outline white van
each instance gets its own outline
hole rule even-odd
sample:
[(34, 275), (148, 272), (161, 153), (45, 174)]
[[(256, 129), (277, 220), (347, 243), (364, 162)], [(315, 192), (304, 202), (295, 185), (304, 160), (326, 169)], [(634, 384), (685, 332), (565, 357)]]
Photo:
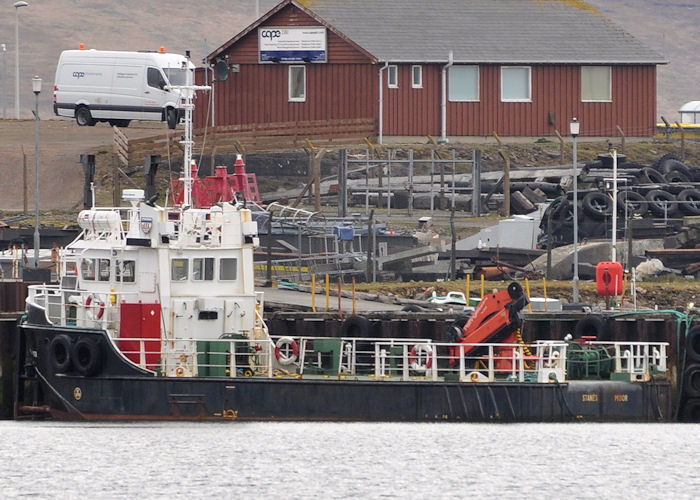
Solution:
[(163, 49), (159, 52), (140, 52), (85, 50), (69, 50), (61, 52), (56, 73), (54, 89), (54, 112), (57, 116), (74, 117), (79, 126), (91, 126), (100, 121), (108, 121), (110, 125), (127, 126), (131, 120), (154, 120), (167, 121), (168, 127), (173, 129), (184, 115), (179, 91), (169, 87), (187, 84), (187, 71), (194, 72), (194, 65), (183, 55), (165, 53)]

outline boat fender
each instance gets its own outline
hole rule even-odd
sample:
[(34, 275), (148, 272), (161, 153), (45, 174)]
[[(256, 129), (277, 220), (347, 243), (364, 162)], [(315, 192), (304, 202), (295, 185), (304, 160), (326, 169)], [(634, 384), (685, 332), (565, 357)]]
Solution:
[[(105, 302), (101, 300), (98, 296), (94, 295), (89, 295), (85, 302), (86, 313), (89, 319), (94, 321), (99, 320), (104, 316), (105, 308)], [(96, 303), (93, 306), (93, 301)]]
[(700, 326), (695, 326), (689, 330), (686, 340), (686, 345), (687, 353), (690, 358), (695, 361), (700, 361)]
[(73, 346), (71, 351), (74, 367), (82, 375), (90, 377), (98, 374), (101, 368), (102, 360), (101, 344), (99, 339), (94, 339), (83, 337), (78, 340)]
[(64, 373), (68, 371), (72, 365), (70, 340), (68, 336), (64, 335), (56, 335), (51, 341), (49, 346), (50, 352), (50, 361), (55, 372), (60, 373)]
[(367, 318), (355, 315), (347, 318), (341, 325), (341, 337), (352, 338), (358, 338), (369, 337), (370, 327), (370, 323)]
[(684, 375), (684, 392), (690, 397), (700, 397), (700, 364), (693, 363), (686, 368)]
[[(428, 344), (418, 344), (413, 346), (409, 355), (409, 366), (411, 370), (418, 372), (424, 373), (432, 367), (432, 356), (433, 348)], [(425, 363), (421, 362), (425, 359)]]
[(609, 340), (609, 331), (608, 326), (605, 320), (602, 316), (593, 314), (585, 315), (576, 325), (574, 338), (581, 338), (585, 336), (595, 336), (597, 341), (605, 341)]
[(282, 337), (277, 342), (275, 348), (275, 356), (278, 362), (282, 365), (288, 365), (293, 364), (297, 360), (299, 353), (298, 344), (290, 337)]

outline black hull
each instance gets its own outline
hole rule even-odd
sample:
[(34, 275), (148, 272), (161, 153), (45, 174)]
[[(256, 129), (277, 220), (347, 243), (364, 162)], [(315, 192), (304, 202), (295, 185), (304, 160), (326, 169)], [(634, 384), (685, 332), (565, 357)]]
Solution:
[(373, 381), (364, 377), (339, 379), (310, 377), (304, 378), (186, 378), (157, 377), (126, 363), (115, 350), (107, 347), (102, 370), (94, 376), (81, 376), (73, 373), (55, 374), (50, 362), (48, 346), (52, 337), (59, 333), (71, 336), (102, 336), (103, 345), (110, 346), (105, 333), (25, 325), (21, 330), (29, 352), (35, 350), (37, 357), (26, 359), (22, 379), (37, 387), (18, 398), (20, 406), (33, 409), (42, 408), (54, 418), (76, 420), (163, 420), (380, 421), (525, 422), (614, 421), (639, 422), (668, 421), (671, 417), (671, 386), (666, 382), (639, 383), (600, 381), (575, 381), (561, 384), (513, 383), (464, 383), (423, 381)]

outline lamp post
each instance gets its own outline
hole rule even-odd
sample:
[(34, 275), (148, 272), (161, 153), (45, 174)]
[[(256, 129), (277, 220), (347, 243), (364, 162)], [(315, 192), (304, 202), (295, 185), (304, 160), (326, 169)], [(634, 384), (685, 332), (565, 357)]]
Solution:
[(580, 122), (574, 117), (570, 123), (570, 133), (573, 139), (573, 266), (574, 270), (573, 283), (573, 302), (578, 304), (579, 300), (578, 248), (578, 208), (577, 169), (577, 139), (580, 129)]
[(0, 46), (0, 50), (2, 53), (2, 114), (2, 118), (6, 120), (6, 103), (7, 99), (6, 84), (6, 57), (7, 45), (3, 42)]
[(16, 54), (15, 63), (15, 111), (16, 119), (20, 119), (19, 88), (20, 83), (19, 70), (19, 21), (18, 12), (19, 8), (29, 6), (29, 4), (25, 1), (16, 1), (13, 5), (15, 8), (15, 56)]
[(35, 218), (34, 241), (34, 269), (38, 268), (39, 264), (39, 251), (40, 247), (39, 224), (39, 114), (38, 109), (39, 95), (41, 91), (42, 79), (36, 76), (32, 80), (32, 90), (35, 96), (35, 108), (34, 112), (35, 118)]
[(617, 223), (617, 152), (610, 142), (609, 145), (609, 150), (613, 160), (613, 209), (611, 251), (611, 262), (616, 262), (616, 245)]

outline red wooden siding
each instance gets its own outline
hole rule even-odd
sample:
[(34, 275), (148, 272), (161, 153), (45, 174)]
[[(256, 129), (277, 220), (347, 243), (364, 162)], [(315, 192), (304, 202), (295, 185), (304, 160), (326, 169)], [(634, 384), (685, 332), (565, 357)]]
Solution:
[[(480, 102), (447, 102), (447, 136), (490, 136), (494, 131), (503, 136), (552, 136), (557, 129), (563, 134), (568, 133), (568, 122), (575, 116), (581, 121), (581, 135), (598, 136), (617, 136), (616, 125), (620, 126), (627, 136), (653, 135), (655, 125), (656, 75), (655, 66), (615, 66), (612, 70), (612, 102), (598, 103), (581, 102), (580, 69), (579, 65), (543, 65), (531, 67), (532, 102), (522, 103), (500, 102), (500, 65), (481, 65), (480, 70)], [(442, 65), (423, 65), (423, 89), (411, 89), (411, 65), (398, 65), (399, 89), (387, 88), (385, 74), (384, 135), (440, 135), (441, 74)], [(550, 112), (554, 119), (554, 125), (550, 125)]]

